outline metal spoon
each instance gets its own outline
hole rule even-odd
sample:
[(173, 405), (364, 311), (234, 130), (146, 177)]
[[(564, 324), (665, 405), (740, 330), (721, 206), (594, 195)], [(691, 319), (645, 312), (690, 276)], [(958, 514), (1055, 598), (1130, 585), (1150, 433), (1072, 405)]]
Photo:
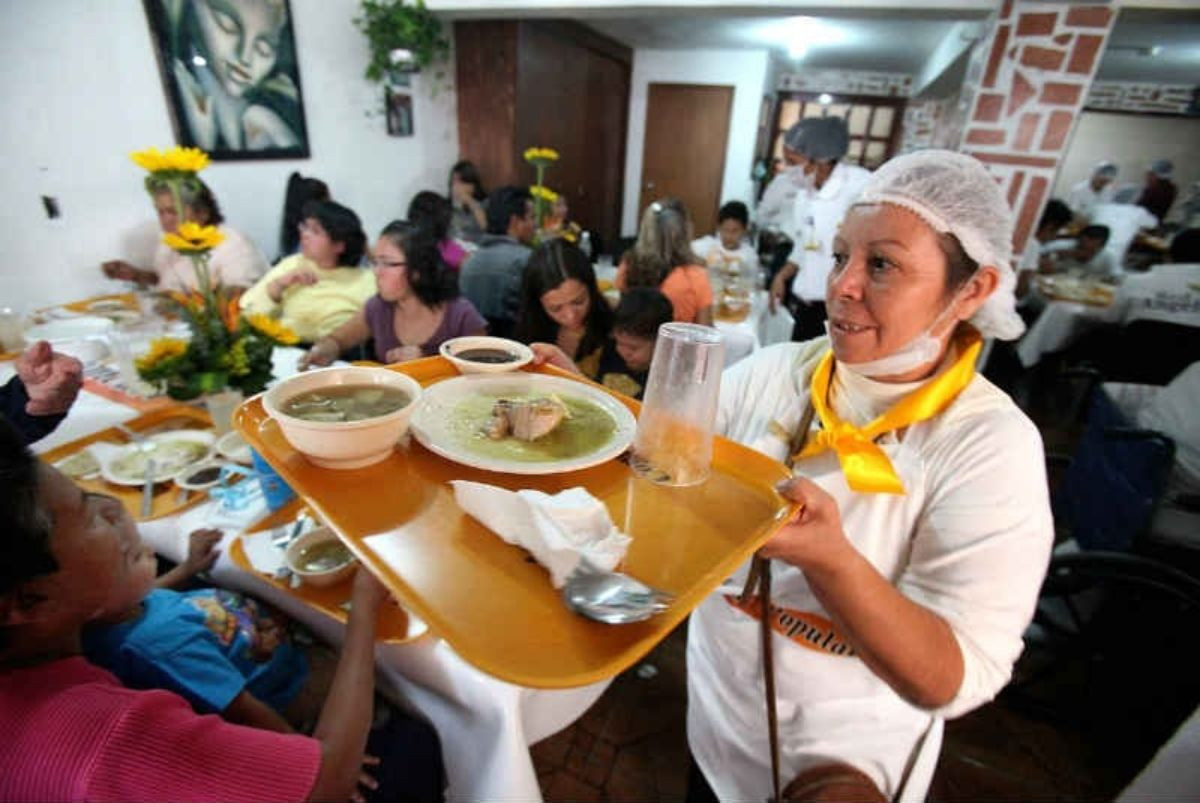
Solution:
[(642, 621), (666, 610), (674, 599), (673, 595), (648, 586), (629, 576), (618, 572), (604, 572), (584, 562), (567, 580), (562, 591), (563, 599), (572, 610), (588, 618), (610, 624), (620, 624)]

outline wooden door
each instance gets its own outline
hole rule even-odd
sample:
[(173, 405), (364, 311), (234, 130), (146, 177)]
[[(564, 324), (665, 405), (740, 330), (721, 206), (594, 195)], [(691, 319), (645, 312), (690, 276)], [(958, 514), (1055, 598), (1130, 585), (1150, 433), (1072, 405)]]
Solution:
[(734, 87), (650, 83), (648, 97), (638, 220), (646, 207), (656, 199), (669, 196), (679, 198), (690, 211), (697, 236), (714, 231), (720, 201)]

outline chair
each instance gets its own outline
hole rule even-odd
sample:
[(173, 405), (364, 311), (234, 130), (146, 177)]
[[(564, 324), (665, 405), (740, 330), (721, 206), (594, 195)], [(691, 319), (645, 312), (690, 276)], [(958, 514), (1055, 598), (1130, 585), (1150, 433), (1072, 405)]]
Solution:
[[(1159, 432), (1131, 427), (1102, 388), (1093, 387), (1090, 394), (1086, 426), (1074, 455), (1069, 461), (1061, 481), (1052, 491), (1052, 505), (1057, 526), (1068, 530), (1081, 549), (1127, 552), (1133, 548), (1135, 539), (1145, 533), (1165, 490), (1174, 459), (1174, 442)], [(1061, 458), (1051, 455), (1048, 461), (1061, 463)]]

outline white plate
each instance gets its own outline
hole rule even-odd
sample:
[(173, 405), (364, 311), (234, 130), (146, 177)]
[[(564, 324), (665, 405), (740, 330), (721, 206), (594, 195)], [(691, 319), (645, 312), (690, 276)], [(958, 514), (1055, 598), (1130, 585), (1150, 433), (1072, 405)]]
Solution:
[[(212, 453), (212, 445), (215, 439), (213, 432), (198, 430), (179, 430), (154, 434), (146, 437), (147, 442), (160, 444), (175, 441), (187, 441), (199, 444), (205, 448), (194, 459), (183, 462), (165, 461), (157, 460), (154, 482), (162, 482), (170, 479), (188, 466), (208, 460)], [(101, 449), (104, 444), (96, 444), (91, 448), (101, 462), (101, 476), (110, 483), (129, 486), (141, 486), (145, 480), (144, 472), (135, 472), (123, 473), (115, 464), (124, 458), (138, 452), (138, 444), (132, 443)]]
[[(635, 434), (636, 421), (627, 407), (607, 392), (585, 383), (548, 375), (518, 372), (506, 374), (461, 376), (445, 380), (426, 388), (411, 421), (411, 430), (420, 443), (438, 455), (462, 464), (491, 471), (531, 475), (567, 472), (594, 466), (616, 457), (627, 449)], [(613, 419), (614, 429), (602, 444), (570, 457), (532, 461), (517, 460), (483, 454), (469, 448), (470, 434), (455, 428), (451, 413), (462, 403), (479, 394), (500, 397), (506, 396), (555, 395), (585, 400), (598, 406)]]
[(24, 334), (26, 341), (30, 343), (41, 340), (53, 342), (103, 336), (114, 328), (114, 323), (107, 318), (95, 316), (80, 316), (49, 321), (30, 327)]
[(248, 465), (252, 463), (251, 449), (240, 433), (231, 430), (216, 441), (215, 447), (218, 453), (227, 459), (241, 464)]

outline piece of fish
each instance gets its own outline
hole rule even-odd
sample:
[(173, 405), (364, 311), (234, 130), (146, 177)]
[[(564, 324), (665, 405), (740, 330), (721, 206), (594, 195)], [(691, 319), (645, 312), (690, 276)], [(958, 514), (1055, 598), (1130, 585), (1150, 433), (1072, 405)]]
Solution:
[(488, 438), (499, 440), (509, 436), (528, 441), (533, 441), (545, 436), (554, 430), (568, 415), (567, 408), (560, 402), (550, 398), (538, 398), (530, 400), (498, 400), (494, 406), (491, 417), (483, 429)]

